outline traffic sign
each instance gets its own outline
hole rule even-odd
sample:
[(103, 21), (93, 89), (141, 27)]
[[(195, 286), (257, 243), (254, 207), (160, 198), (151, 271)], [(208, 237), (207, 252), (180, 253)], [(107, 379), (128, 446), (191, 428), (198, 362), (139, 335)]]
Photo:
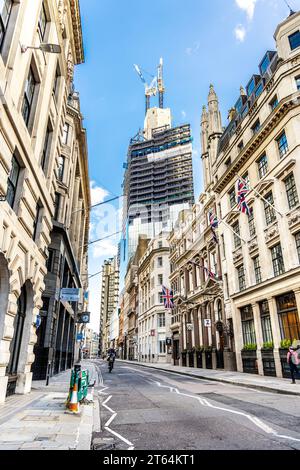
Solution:
[(78, 302), (80, 299), (80, 289), (78, 288), (62, 288), (60, 291), (60, 299), (64, 301), (71, 302)]
[(204, 326), (208, 328), (211, 327), (211, 320), (209, 319), (204, 319)]

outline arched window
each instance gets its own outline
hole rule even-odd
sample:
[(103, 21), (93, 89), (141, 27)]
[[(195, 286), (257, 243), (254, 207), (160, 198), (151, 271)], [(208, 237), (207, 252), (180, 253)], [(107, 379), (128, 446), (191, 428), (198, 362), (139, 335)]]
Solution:
[(218, 321), (222, 321), (222, 301), (220, 300), (218, 300), (217, 307), (217, 319)]
[(18, 370), (18, 366), (23, 334), (25, 318), (26, 314), (27, 302), (26, 288), (27, 287), (23, 286), (20, 296), (17, 302), (17, 313), (14, 320), (14, 335), (10, 345), (10, 358), (9, 363), (7, 367), (7, 371), (8, 375), (16, 375)]

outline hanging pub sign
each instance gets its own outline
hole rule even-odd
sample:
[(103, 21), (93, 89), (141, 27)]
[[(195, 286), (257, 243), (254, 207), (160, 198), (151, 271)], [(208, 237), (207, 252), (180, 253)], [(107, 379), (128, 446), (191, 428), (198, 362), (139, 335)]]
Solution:
[(70, 302), (78, 302), (80, 299), (80, 289), (78, 288), (62, 288), (60, 291), (60, 300)]
[(90, 312), (83, 312), (79, 314), (78, 313), (78, 318), (77, 323), (81, 323), (85, 324), (90, 322)]

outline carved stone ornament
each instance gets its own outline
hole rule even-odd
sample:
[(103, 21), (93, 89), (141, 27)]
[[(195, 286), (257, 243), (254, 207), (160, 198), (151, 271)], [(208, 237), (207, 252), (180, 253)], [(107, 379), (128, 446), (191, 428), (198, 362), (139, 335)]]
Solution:
[(266, 242), (268, 242), (277, 236), (278, 236), (279, 232), (278, 231), (278, 225), (277, 223), (273, 225), (270, 228), (265, 231), (265, 238)]
[(71, 83), (73, 81), (74, 73), (74, 64), (71, 50), (69, 50), (67, 64), (68, 75), (68, 79)]
[(290, 215), (288, 219), (288, 223), (291, 228), (293, 226), (300, 222), (300, 209), (298, 209), (291, 214)]
[(67, 12), (67, 6), (65, 2), (65, 0), (59, 0), (58, 5), (58, 14), (59, 22), (61, 29), (62, 33), (65, 29), (65, 20)]
[(249, 243), (248, 248), (249, 246), (249, 251), (251, 252), (257, 249), (258, 247), (258, 245), (257, 238), (252, 239)]
[(235, 252), (233, 256), (233, 260), (235, 264), (239, 259), (243, 257), (243, 253), (241, 248)]

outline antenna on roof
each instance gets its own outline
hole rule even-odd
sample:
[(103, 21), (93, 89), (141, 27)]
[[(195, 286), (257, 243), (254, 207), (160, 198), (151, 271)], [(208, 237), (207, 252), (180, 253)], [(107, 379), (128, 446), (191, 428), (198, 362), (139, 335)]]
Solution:
[(293, 11), (287, 0), (284, 0), (284, 1), (289, 9), (290, 11), (290, 16), (296, 13), (294, 12), (296, 11)]

